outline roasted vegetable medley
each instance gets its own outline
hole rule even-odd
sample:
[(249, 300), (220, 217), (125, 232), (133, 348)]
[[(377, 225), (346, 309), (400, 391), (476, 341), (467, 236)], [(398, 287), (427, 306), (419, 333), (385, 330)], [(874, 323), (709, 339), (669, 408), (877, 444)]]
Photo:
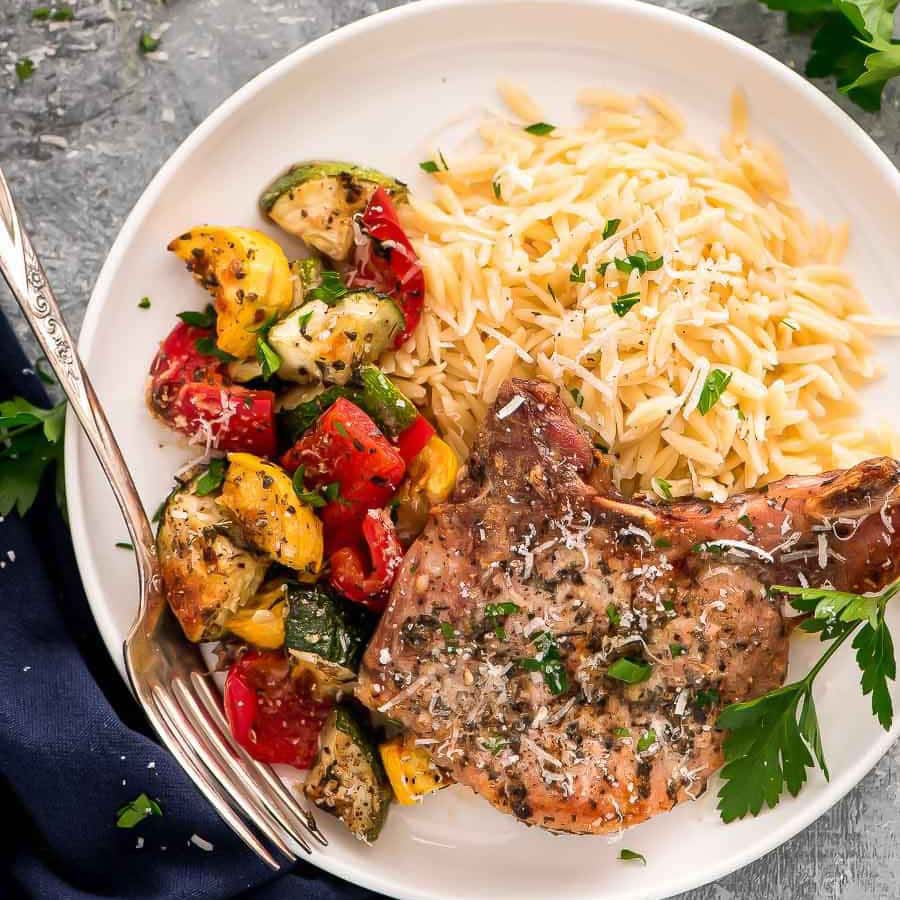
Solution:
[(424, 526), (432, 507), (448, 499), (456, 480), (458, 460), (427, 419), (378, 366), (380, 356), (406, 342), (419, 321), (426, 285), (415, 251), (400, 224), (395, 206), (408, 198), (404, 184), (379, 172), (347, 163), (315, 161), (297, 164), (263, 191), (259, 207), (278, 226), (305, 244), (305, 256), (292, 260), (270, 236), (248, 228), (201, 226), (185, 231), (168, 245), (213, 299), (208, 305), (183, 312), (152, 362), (146, 401), (155, 418), (202, 448), (203, 457), (180, 476), (160, 512), (158, 550), (168, 602), (190, 642), (216, 641), (226, 674), (224, 703), (233, 738), (257, 760), (309, 769), (305, 791), (310, 801), (339, 817), (355, 835), (368, 842), (377, 838), (392, 799), (407, 805), (447, 783), (426, 752), (354, 702), (353, 691), (361, 657), (384, 608), (405, 549)]

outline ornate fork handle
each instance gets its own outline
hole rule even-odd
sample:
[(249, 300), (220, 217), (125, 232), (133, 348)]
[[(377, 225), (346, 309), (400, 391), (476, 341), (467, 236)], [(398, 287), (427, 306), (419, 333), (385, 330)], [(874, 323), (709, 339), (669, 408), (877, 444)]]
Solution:
[(41, 346), (110, 483), (134, 545), (140, 577), (148, 585), (155, 576), (157, 570), (153, 533), (130, 473), (69, 332), (44, 272), (27, 235), (21, 226), (6, 179), (0, 169), (0, 270)]

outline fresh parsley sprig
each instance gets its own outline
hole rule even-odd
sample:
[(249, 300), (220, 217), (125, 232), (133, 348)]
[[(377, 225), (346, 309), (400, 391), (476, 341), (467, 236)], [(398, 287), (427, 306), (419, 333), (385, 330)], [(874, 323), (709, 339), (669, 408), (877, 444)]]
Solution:
[(898, 0), (780, 0), (761, 0), (769, 9), (787, 12), (788, 31), (795, 32), (815, 30), (804, 74), (811, 78), (823, 78), (834, 76), (840, 90), (859, 106), (871, 111), (880, 109), (883, 89), (890, 79), (900, 75), (900, 42), (893, 39), (894, 21)]
[(861, 673), (862, 694), (871, 696), (872, 711), (886, 731), (892, 726), (893, 709), (888, 682), (897, 678), (893, 643), (885, 618), (886, 603), (900, 591), (900, 579), (876, 594), (861, 594), (817, 588), (774, 586), (771, 591), (788, 595), (795, 609), (811, 615), (799, 628), (832, 643), (805, 677), (755, 699), (727, 706), (718, 717), (717, 726), (729, 732), (723, 744), (726, 764), (720, 773), (725, 782), (719, 793), (719, 811), (725, 823), (759, 813), (764, 805), (775, 807), (785, 790), (795, 797), (807, 780), (807, 770), (818, 764), (825, 777), (829, 778), (812, 690), (816, 677), (845, 641), (854, 635), (853, 646)]
[(63, 458), (63, 441), (66, 404), (62, 402), (50, 409), (42, 409), (19, 396), (0, 404), (0, 517), (9, 514), (14, 508), (20, 516), (24, 516), (34, 503), (46, 469), (52, 465), (55, 470), (56, 501), (64, 516), (66, 511)]

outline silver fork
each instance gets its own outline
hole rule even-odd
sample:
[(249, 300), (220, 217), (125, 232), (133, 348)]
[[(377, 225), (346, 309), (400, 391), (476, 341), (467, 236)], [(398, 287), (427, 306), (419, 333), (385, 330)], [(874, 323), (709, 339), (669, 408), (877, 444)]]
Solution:
[(311, 814), (298, 803), (271, 768), (254, 760), (232, 739), (217, 693), (198, 649), (184, 638), (162, 594), (153, 532), (127, 466), (62, 317), (42, 267), (18, 217), (6, 179), (0, 169), (0, 270), (39, 342), (110, 483), (130, 535), (137, 562), (140, 590), (138, 613), (124, 644), (124, 656), (132, 688), (159, 738), (226, 823), (269, 867), (280, 869), (275, 850), (292, 864), (302, 852), (311, 853), (310, 839), (328, 845)]

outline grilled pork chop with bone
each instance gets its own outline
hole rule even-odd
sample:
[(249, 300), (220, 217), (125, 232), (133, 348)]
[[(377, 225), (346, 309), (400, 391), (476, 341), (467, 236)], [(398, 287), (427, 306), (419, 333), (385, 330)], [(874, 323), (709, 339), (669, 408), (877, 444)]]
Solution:
[(523, 822), (566, 833), (608, 833), (640, 822), (704, 791), (709, 776), (722, 764), (722, 734), (713, 727), (721, 706), (760, 695), (782, 684), (786, 673), (790, 622), (766, 589), (771, 584), (810, 584), (860, 592), (878, 589), (897, 576), (900, 512), (895, 502), (900, 466), (892, 459), (873, 459), (844, 472), (789, 478), (717, 505), (697, 500), (661, 504), (642, 497), (628, 502), (613, 489), (608, 471), (549, 384), (515, 380), (505, 384), (478, 438), (452, 501), (435, 509), (424, 532), (407, 553), (383, 618), (364, 659), (357, 696), (363, 703), (400, 721), (452, 776)]

